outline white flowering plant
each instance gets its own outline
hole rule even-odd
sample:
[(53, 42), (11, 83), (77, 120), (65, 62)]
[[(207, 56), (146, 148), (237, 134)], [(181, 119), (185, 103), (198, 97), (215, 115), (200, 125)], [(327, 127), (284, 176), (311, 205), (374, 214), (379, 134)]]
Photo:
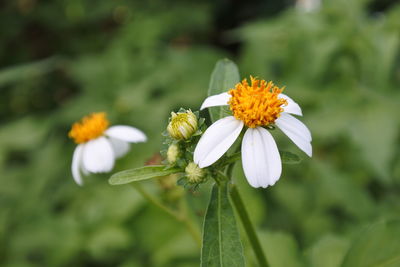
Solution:
[[(301, 108), (293, 99), (282, 93), (283, 89), (270, 82), (251, 77), (249, 82), (244, 78), (241, 82), (237, 66), (231, 60), (223, 59), (218, 62), (212, 74), (208, 93), (209, 97), (202, 103), (201, 110), (208, 108), (210, 120), (209, 127), (200, 112), (182, 108), (176, 112), (172, 112), (165, 132), (161, 135), (165, 137), (161, 153), (163, 159), (158, 165), (148, 165), (115, 173), (109, 180), (110, 185), (130, 184), (148, 200), (184, 224), (193, 237), (201, 246), (201, 266), (245, 266), (242, 244), (237, 226), (235, 212), (242, 223), (258, 262), (260, 266), (268, 266), (268, 262), (246, 209), (232, 175), (232, 171), (236, 162), (241, 160), (246, 179), (253, 188), (273, 186), (280, 179), (283, 163), (297, 163), (301, 160), (296, 154), (279, 150), (271, 134), (277, 127), (284, 133), (303, 151), (311, 158), (312, 152), (310, 131), (302, 122), (293, 116), (302, 116)], [(212, 183), (211, 198), (204, 219), (202, 234), (200, 235), (198, 227), (192, 221), (189, 215), (180, 209), (164, 203), (148, 193), (140, 186), (139, 182), (154, 178), (176, 182), (176, 187), (180, 186), (189, 191), (195, 191), (205, 183)]]

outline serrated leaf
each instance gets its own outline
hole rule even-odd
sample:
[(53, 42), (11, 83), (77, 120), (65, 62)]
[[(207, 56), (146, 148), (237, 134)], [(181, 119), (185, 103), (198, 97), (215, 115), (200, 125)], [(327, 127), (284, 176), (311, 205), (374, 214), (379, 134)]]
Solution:
[(352, 245), (343, 262), (342, 267), (362, 267), (366, 266), (375, 267), (381, 266), (390, 267), (395, 267), (400, 266), (400, 244), (399, 240), (400, 234), (400, 221), (395, 221), (381, 222), (373, 225), (361, 233), (359, 237)]
[(133, 182), (145, 180), (158, 177), (169, 175), (175, 173), (183, 171), (179, 168), (170, 168), (166, 169), (165, 165), (154, 165), (152, 166), (146, 166), (138, 168), (126, 170), (112, 175), (108, 182), (112, 185), (118, 185), (125, 184)]
[(299, 156), (298, 155), (291, 152), (286, 151), (282, 151), (280, 150), (279, 152), (281, 156), (281, 160), (283, 164), (296, 164), (301, 162), (301, 160)]
[[(212, 73), (209, 85), (208, 96), (216, 95), (225, 92), (234, 87), (240, 81), (240, 77), (238, 68), (235, 63), (228, 59), (222, 59), (217, 62), (215, 67)], [(212, 122), (214, 122), (219, 119), (227, 115), (227, 107), (212, 107), (208, 108)]]
[(243, 250), (238, 231), (233, 210), (228, 199), (228, 192), (226, 183), (222, 183), (218, 186), (216, 183), (213, 187), (210, 201), (205, 218), (203, 232), (203, 242), (201, 254), (201, 267), (240, 267), (245, 266)]

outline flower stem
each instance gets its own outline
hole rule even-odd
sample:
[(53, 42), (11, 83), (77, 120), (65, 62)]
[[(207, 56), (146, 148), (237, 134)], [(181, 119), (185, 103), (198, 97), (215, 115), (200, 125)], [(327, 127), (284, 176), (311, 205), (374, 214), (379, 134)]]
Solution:
[(169, 215), (178, 221), (183, 223), (199, 247), (201, 246), (201, 238), (200, 234), (198, 230), (194, 224), (187, 215), (187, 208), (184, 203), (183, 205), (184, 207), (182, 215), (165, 206), (157, 199), (144, 190), (144, 188), (138, 183), (130, 183), (131, 186), (147, 200), (154, 205)]
[(180, 218), (179, 217), (179, 215), (177, 213), (165, 206), (159, 201), (151, 195), (145, 191), (143, 187), (138, 183), (130, 183), (130, 185), (139, 192), (142, 196), (144, 198), (151, 203), (165, 212), (176, 219)]
[(187, 203), (185, 200), (186, 199), (181, 199), (180, 204), (180, 208), (184, 216), (182, 216), (182, 221), (185, 225), (187, 229), (191, 234), (193, 238), (196, 242), (199, 247), (201, 247), (202, 241), (201, 233), (200, 232), (198, 228), (192, 220), (191, 221), (188, 215), (189, 213)]
[(236, 209), (243, 226), (247, 235), (256, 257), (260, 267), (269, 267), (267, 260), (262, 248), (254, 227), (250, 219), (243, 203), (242, 199), (236, 186), (233, 183), (230, 188), (230, 193), (231, 199)]

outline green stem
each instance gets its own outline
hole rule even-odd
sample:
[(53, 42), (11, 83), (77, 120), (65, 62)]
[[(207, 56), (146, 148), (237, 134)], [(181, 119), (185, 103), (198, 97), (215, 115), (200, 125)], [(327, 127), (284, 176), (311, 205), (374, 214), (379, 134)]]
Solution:
[(228, 165), (226, 172), (226, 177), (227, 175), (228, 179), (231, 179), (233, 171), (235, 165), (233, 164), (229, 164), (231, 165)]
[(234, 153), (228, 156), (225, 156), (218, 161), (215, 165), (216, 170), (217, 169), (220, 169), (226, 166), (230, 166), (236, 162), (237, 160), (241, 159), (241, 153), (237, 151), (234, 152)]
[(198, 230), (191, 220), (187, 217), (187, 207), (184, 208), (183, 213), (184, 215), (179, 214), (162, 204), (159, 200), (155, 198), (144, 190), (144, 188), (138, 183), (130, 183), (131, 186), (141, 194), (143, 198), (144, 198), (157, 207), (178, 221), (183, 223), (199, 247), (201, 246), (201, 238), (200, 234)]
[(155, 198), (151, 195), (147, 193), (139, 183), (130, 183), (130, 185), (139, 192), (142, 196), (144, 198), (154, 205), (162, 210), (168, 214), (172, 217), (178, 220), (180, 220), (180, 216), (177, 213), (165, 206)]
[(191, 221), (188, 214), (189, 214), (187, 203), (184, 199), (181, 199), (180, 204), (180, 208), (183, 214), (184, 214), (182, 222), (184, 223), (187, 229), (191, 234), (193, 238), (196, 242), (199, 247), (201, 247), (202, 241), (201, 234), (198, 228), (192, 220)]
[(250, 219), (243, 203), (242, 199), (236, 186), (232, 184), (230, 188), (230, 193), (231, 199), (236, 209), (243, 226), (247, 235), (256, 257), (260, 267), (269, 267), (267, 260), (262, 248), (254, 227)]

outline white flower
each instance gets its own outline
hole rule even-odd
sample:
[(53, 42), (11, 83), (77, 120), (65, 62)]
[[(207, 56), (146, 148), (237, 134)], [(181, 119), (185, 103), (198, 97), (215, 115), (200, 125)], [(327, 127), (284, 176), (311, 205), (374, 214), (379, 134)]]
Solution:
[(72, 162), (72, 174), (75, 181), (79, 186), (83, 184), (81, 173), (86, 175), (90, 173), (101, 173), (111, 171), (114, 166), (115, 159), (123, 156), (130, 150), (130, 143), (145, 142), (147, 139), (145, 134), (141, 131), (133, 127), (122, 125), (113, 126), (108, 128), (109, 123), (104, 113), (99, 113), (93, 113), (88, 116), (84, 117), (81, 121), (74, 124), (68, 135), (78, 144), (74, 152)]
[(244, 135), (241, 146), (242, 162), (245, 175), (250, 185), (254, 187), (266, 187), (274, 184), (280, 178), (282, 167), (280, 155), (276, 144), (271, 134), (262, 126), (275, 125), (283, 131), (297, 146), (309, 156), (312, 157), (311, 133), (303, 123), (290, 114), (302, 116), (302, 111), (298, 104), (286, 95), (281, 93), (282, 89), (275, 87), (273, 83), (251, 77), (250, 86), (245, 79), (228, 92), (208, 97), (202, 104), (201, 109), (216, 106), (229, 105), (233, 115), (218, 120), (207, 129), (199, 141), (194, 152), (194, 162), (198, 164), (200, 168), (208, 167), (218, 160), (232, 145), (238, 137), (244, 127), (248, 127)]

